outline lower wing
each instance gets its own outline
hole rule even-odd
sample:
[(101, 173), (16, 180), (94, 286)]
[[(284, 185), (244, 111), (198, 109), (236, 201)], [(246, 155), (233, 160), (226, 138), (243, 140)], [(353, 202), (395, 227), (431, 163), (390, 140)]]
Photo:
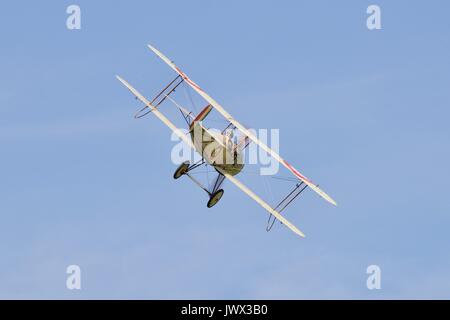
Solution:
[(276, 160), (307, 185), (324, 199), (334, 205), (337, 205), (335, 201), (312, 181), (301, 173), (285, 160), (277, 153), (261, 141), (239, 122), (234, 118), (216, 101), (201, 88), (168, 58), (158, 50), (149, 44), (148, 47), (176, 72), (202, 97), (221, 114), (224, 118), (235, 126), (251, 140), (269, 154)]

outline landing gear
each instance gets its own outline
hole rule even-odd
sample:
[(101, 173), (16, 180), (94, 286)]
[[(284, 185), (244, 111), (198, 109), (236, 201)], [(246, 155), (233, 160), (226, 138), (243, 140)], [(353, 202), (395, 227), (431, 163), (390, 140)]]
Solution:
[(189, 161), (183, 162), (176, 170), (173, 175), (173, 179), (178, 179), (182, 176), (185, 175), (202, 189), (208, 194), (209, 198), (207, 203), (207, 207), (210, 208), (216, 205), (222, 197), (224, 193), (224, 190), (220, 188), (223, 183), (226, 177), (220, 173), (218, 174), (213, 186), (209, 191), (200, 181), (198, 181), (192, 174), (191, 176), (190, 171), (204, 164), (204, 159), (195, 163), (191, 165)]
[(189, 161), (185, 161), (177, 168), (173, 176), (174, 179), (178, 179), (179, 178), (186, 173), (187, 173), (190, 164)]
[(207, 204), (207, 207), (210, 208), (217, 204), (219, 200), (220, 200), (224, 193), (224, 190), (222, 189), (220, 189), (214, 192), (215, 193), (210, 194), (210, 198)]

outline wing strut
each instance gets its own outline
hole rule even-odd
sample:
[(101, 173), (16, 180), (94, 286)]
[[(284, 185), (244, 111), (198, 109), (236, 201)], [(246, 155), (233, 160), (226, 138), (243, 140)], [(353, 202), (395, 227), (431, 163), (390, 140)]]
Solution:
[(217, 168), (218, 171), (222, 174), (230, 181), (255, 201), (265, 209), (272, 215), (285, 225), (291, 230), (298, 235), (305, 238), (305, 235), (296, 227), (285, 218), (278, 212), (271, 208), (269, 204), (268, 204), (259, 197), (252, 191), (244, 185), (237, 179), (233, 176)]
[(149, 100), (142, 95), (126, 81), (119, 76), (116, 76), (119, 81), (132, 92), (132, 94), (136, 97), (149, 108), (152, 113), (157, 117), (165, 124), (181, 139), (189, 146), (194, 149), (195, 149), (193, 145), (191, 140), (180, 130), (166, 117), (156, 108), (151, 104)]

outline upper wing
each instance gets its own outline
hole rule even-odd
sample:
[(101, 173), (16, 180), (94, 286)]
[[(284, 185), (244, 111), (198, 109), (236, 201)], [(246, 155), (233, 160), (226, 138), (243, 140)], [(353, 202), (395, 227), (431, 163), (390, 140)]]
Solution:
[(303, 175), (279, 155), (262, 142), (254, 135), (235, 119), (217, 102), (205, 92), (170, 60), (155, 48), (150, 45), (147, 46), (174, 70), (201, 96), (209, 103), (230, 122), (251, 140), (274, 158), (290, 171), (297, 177), (327, 201), (335, 205), (337, 205), (335, 201), (308, 178)]

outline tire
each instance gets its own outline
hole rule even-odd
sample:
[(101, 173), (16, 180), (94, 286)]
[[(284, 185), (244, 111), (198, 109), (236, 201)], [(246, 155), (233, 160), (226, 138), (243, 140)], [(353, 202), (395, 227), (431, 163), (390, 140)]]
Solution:
[(211, 195), (209, 200), (207, 204), (207, 207), (210, 208), (217, 204), (222, 197), (224, 193), (224, 190), (222, 189), (220, 189), (218, 190), (212, 194)]
[(173, 176), (174, 179), (178, 179), (179, 178), (186, 173), (188, 169), (190, 164), (189, 161), (185, 161), (187, 162), (183, 162), (176, 170)]

